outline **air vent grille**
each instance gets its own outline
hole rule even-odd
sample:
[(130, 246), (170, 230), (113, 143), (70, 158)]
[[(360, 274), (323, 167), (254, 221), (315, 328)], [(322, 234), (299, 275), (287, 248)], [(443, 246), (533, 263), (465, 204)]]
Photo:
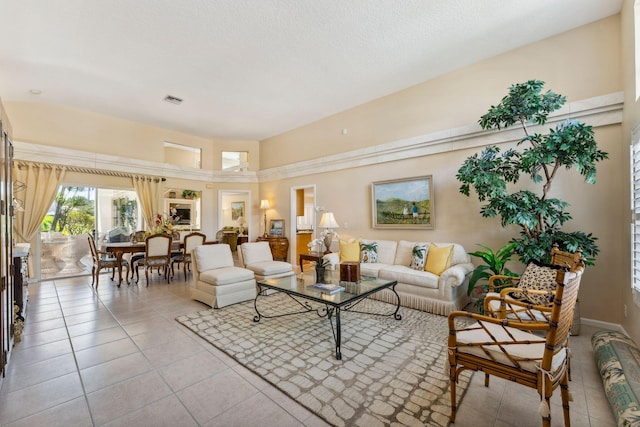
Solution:
[(168, 95), (164, 98), (164, 101), (174, 104), (179, 105), (183, 102), (183, 99), (174, 96)]

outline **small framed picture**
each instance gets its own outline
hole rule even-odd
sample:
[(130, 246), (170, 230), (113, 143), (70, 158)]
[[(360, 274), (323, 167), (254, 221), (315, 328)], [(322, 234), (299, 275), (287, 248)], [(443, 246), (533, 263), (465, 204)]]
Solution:
[(284, 236), (284, 219), (271, 219), (270, 222), (269, 235), (274, 236)]
[(236, 220), (240, 217), (244, 217), (245, 215), (244, 210), (245, 212), (245, 202), (232, 202), (231, 205), (231, 219), (235, 221)]

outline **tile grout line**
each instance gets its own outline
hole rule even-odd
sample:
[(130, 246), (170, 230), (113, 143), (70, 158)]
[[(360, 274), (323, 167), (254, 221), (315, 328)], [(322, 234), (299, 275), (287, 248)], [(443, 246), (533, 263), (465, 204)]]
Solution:
[[(113, 318), (143, 357), (149, 364), (151, 366), (151, 370), (157, 374), (170, 391), (173, 396), (174, 396), (197, 425), (200, 425), (193, 415), (184, 404), (175, 391), (171, 387), (160, 373), (158, 368), (152, 363), (142, 349), (113, 312), (103, 301), (96, 289), (91, 286), (92, 291), (97, 297), (100, 302)], [(120, 419), (126, 416), (142, 409), (141, 407), (137, 409), (126, 413), (115, 419), (110, 421), (111, 422), (117, 419)], [(167, 397), (168, 396), (164, 396), (152, 402), (148, 402), (145, 406), (155, 403)], [(120, 383), (143, 375), (143, 373), (119, 382)], [(125, 290), (129, 293), (129, 287)], [(152, 311), (157, 314), (158, 314), (155, 309)], [(138, 286), (137, 282), (134, 286)], [(135, 298), (138, 298), (137, 294)], [(114, 385), (119, 383), (115, 383)]]

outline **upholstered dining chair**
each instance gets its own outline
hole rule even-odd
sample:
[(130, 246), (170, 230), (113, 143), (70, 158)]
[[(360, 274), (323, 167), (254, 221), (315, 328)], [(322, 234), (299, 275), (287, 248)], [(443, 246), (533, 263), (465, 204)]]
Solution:
[[(448, 356), (450, 377), (451, 407), (450, 421), (454, 423), (457, 410), (456, 393), (456, 386), (460, 373), (466, 370), (481, 371), (488, 375), (494, 375), (536, 389), (540, 397), (539, 411), (542, 418), (542, 425), (546, 427), (551, 426), (550, 401), (553, 391), (560, 385), (565, 427), (570, 425), (569, 410), (568, 369), (569, 357), (568, 340), (583, 269), (572, 272), (561, 269), (556, 272), (556, 288), (549, 321), (541, 322), (523, 322), (516, 320), (500, 319), (468, 312), (456, 311), (449, 314)], [(512, 304), (527, 305), (517, 301)]]
[[(102, 251), (97, 250), (94, 238), (90, 235), (88, 235), (88, 240), (92, 257), (93, 264), (92, 267), (92, 287), (98, 288), (100, 270), (107, 268), (111, 268), (112, 270), (111, 280), (113, 281), (116, 268), (118, 268), (118, 261), (114, 256)], [(128, 277), (130, 267), (128, 262), (124, 258), (121, 262), (123, 267), (126, 267), (126, 273)]]
[(135, 262), (134, 269), (136, 276), (136, 284), (139, 280), (139, 267), (144, 267), (147, 286), (149, 285), (149, 270), (155, 267), (159, 269), (162, 268), (168, 283), (170, 283), (171, 276), (169, 272), (171, 265), (171, 256), (172, 236), (167, 234), (155, 234), (145, 238), (145, 253), (144, 258), (140, 259)]
[(206, 240), (206, 235), (198, 232), (193, 232), (184, 236), (182, 249), (180, 254), (172, 256), (172, 260), (171, 264), (172, 276), (174, 273), (174, 265), (182, 263), (185, 281), (186, 281), (188, 269), (190, 268), (193, 250), (198, 246), (203, 245)]
[[(129, 257), (129, 262), (131, 266), (131, 276), (130, 280), (134, 279), (135, 270), (133, 268), (134, 264), (140, 259), (144, 258), (144, 253), (130, 253), (132, 254), (127, 254), (123, 255)], [(138, 230), (130, 234), (129, 239), (130, 237), (130, 242), (135, 243), (140, 242), (144, 242), (147, 236), (147, 232), (143, 230)], [(129, 279), (127, 276), (127, 282)]]

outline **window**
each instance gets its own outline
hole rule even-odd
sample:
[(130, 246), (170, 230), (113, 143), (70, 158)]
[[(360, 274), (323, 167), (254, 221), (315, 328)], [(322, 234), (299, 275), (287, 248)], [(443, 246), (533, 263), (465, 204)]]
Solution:
[(222, 170), (225, 171), (234, 171), (232, 172), (247, 171), (248, 169), (248, 152), (244, 151), (238, 152), (234, 152), (222, 151)]
[(197, 168), (201, 168), (201, 149), (177, 144), (164, 141), (164, 156), (165, 162), (173, 165)]
[(91, 270), (92, 263), (87, 240), (87, 234), (94, 235), (98, 244), (107, 241), (128, 241), (130, 233), (136, 231), (143, 222), (138, 204), (136, 192), (132, 190), (67, 186), (61, 186), (53, 203), (41, 224), (41, 252), (40, 273), (43, 278), (48, 278), (82, 274), (88, 274)]
[(632, 286), (636, 291), (640, 291), (640, 124), (632, 131), (632, 138), (633, 144), (631, 148), (631, 191), (632, 221), (631, 226), (632, 248), (631, 252), (632, 258), (631, 262), (632, 266)]

